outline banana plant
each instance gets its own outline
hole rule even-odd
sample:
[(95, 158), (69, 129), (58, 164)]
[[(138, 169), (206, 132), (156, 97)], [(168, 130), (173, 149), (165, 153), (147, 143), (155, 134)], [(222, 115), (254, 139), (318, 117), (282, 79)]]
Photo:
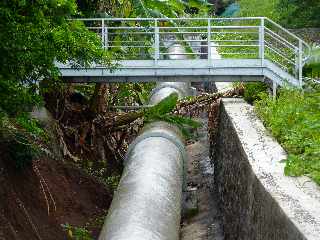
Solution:
[[(186, 9), (191, 8), (196, 8), (200, 9), (209, 6), (208, 2), (204, 0), (192, 0), (188, 1), (184, 0), (132, 0), (128, 1), (118, 0), (119, 5), (121, 10), (121, 7), (126, 8), (126, 11), (122, 11), (122, 13), (126, 13), (122, 17), (147, 17), (170, 18), (175, 18), (187, 15), (186, 14)], [(131, 11), (128, 11), (128, 6), (131, 6)]]
[(94, 15), (98, 17), (121, 17), (125, 18), (130, 17), (152, 17), (173, 18), (180, 17), (185, 15), (188, 8), (193, 8), (202, 9), (211, 5), (205, 0), (77, 0), (79, 8), (83, 15), (90, 17)]
[(199, 122), (193, 119), (179, 115), (172, 114), (172, 112), (176, 106), (177, 104), (178, 99), (178, 95), (177, 93), (173, 93), (168, 96), (159, 102), (159, 103), (144, 111), (144, 121), (146, 122), (163, 121), (167, 122), (176, 126), (180, 129), (182, 133), (187, 139), (192, 137), (191, 131), (196, 129), (202, 126), (203, 125)]

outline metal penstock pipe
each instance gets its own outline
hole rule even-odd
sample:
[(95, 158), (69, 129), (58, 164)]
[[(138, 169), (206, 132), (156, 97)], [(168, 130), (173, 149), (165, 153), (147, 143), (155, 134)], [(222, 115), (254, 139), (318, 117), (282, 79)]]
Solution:
[[(186, 155), (183, 139), (180, 132), (176, 127), (164, 122), (155, 122), (145, 126), (141, 133), (129, 147), (125, 162), (125, 166), (117, 191), (115, 192), (113, 200), (100, 235), (99, 240), (179, 240), (184, 166)], [(177, 92), (180, 98), (188, 95), (190, 88), (188, 83), (180, 83), (166, 82), (164, 83), (158, 83), (156, 88), (152, 92), (149, 103), (151, 105), (156, 104), (173, 92)], [(181, 59), (181, 55), (174, 55), (174, 53), (181, 53), (184, 49), (179, 45), (173, 45), (169, 49), (171, 59)]]

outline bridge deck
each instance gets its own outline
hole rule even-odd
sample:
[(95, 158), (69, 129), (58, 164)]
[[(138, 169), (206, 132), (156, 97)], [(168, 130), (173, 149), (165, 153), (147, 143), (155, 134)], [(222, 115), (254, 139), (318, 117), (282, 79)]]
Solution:
[(105, 67), (101, 66), (93, 66), (89, 68), (74, 69), (67, 65), (58, 64), (62, 75), (67, 81), (76, 82), (137, 82), (182, 81), (190, 81), (194, 82), (201, 81), (221, 81), (225, 82), (236, 81), (261, 81), (266, 77), (276, 82), (277, 84), (282, 85), (285, 79), (294, 85), (299, 85), (299, 81), (276, 65), (269, 60), (253, 59), (213, 59), (209, 61), (205, 59), (191, 59), (187, 60), (158, 60), (156, 65), (153, 60), (128, 60), (119, 62), (120, 65), (118, 69), (111, 71)]

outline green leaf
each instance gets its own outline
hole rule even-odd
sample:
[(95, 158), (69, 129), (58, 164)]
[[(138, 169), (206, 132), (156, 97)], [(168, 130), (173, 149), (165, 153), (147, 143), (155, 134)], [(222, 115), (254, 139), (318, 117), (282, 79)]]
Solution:
[(146, 115), (152, 118), (152, 116), (160, 116), (170, 112), (175, 108), (178, 99), (178, 95), (177, 93), (173, 93), (171, 94), (162, 100), (156, 105), (147, 110)]

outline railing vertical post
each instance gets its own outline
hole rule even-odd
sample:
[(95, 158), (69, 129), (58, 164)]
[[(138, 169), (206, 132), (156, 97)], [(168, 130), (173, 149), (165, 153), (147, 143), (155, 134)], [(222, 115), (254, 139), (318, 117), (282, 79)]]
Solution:
[(302, 61), (303, 55), (303, 48), (302, 41), (303, 40), (299, 39), (299, 43), (298, 58), (298, 74), (299, 84), (301, 88), (303, 84), (302, 80), (303, 76), (303, 65)]
[(109, 47), (109, 43), (108, 40), (109, 42), (108, 37), (108, 26), (105, 26), (105, 40), (104, 38), (105, 42), (105, 47), (106, 49)]
[(154, 62), (156, 66), (158, 61), (159, 60), (160, 54), (160, 48), (159, 44), (160, 46), (159, 35), (159, 30), (158, 23), (157, 19), (153, 20), (155, 21), (154, 32), (155, 36), (154, 37), (155, 41), (154, 39)]
[(105, 38), (105, 22), (103, 18), (102, 20), (101, 27), (102, 27), (101, 31), (101, 35), (103, 46), (104, 49), (106, 47)]
[(211, 63), (211, 20), (209, 17), (208, 21), (207, 30), (207, 54), (208, 64), (210, 67)]
[(274, 101), (276, 99), (277, 95), (277, 86), (278, 86), (276, 82), (274, 80), (272, 83), (272, 94)]
[(264, 18), (262, 18), (260, 19), (259, 34), (259, 58), (261, 59), (261, 63), (263, 64), (265, 56), (264, 50), (265, 48), (264, 44), (265, 40), (264, 37), (265, 39), (265, 27)]

